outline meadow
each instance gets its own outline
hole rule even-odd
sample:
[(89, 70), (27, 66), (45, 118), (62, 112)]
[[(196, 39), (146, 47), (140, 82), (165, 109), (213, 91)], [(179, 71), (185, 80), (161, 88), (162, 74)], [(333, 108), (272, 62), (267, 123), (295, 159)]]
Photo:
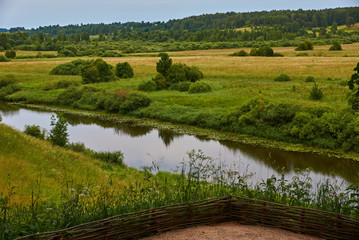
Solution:
[[(209, 84), (212, 92), (194, 94), (171, 90), (152, 91), (144, 93), (151, 101), (150, 106), (126, 113), (135, 117), (156, 119), (167, 122), (191, 125), (280, 141), (290, 143), (298, 143), (325, 148), (351, 150), (358, 153), (358, 146), (354, 128), (356, 116), (350, 108), (348, 101), (352, 94), (347, 85), (359, 58), (359, 43), (343, 45), (343, 51), (329, 51), (329, 46), (315, 46), (313, 51), (295, 51), (295, 47), (283, 47), (273, 48), (275, 53), (280, 53), (284, 57), (240, 57), (228, 56), (238, 50), (250, 51), (248, 49), (202, 50), (173, 52), (169, 54), (173, 62), (197, 66), (204, 74), (203, 82)], [(10, 62), (0, 63), (0, 74), (5, 78), (10, 75), (17, 83), (17, 90), (2, 97), (7, 101), (52, 105), (59, 105), (59, 97), (68, 89), (53, 87), (58, 83), (66, 81), (72, 82), (77, 90), (84, 86), (93, 88), (89, 91), (101, 91), (105, 94), (126, 94), (138, 92), (139, 84), (151, 80), (156, 74), (156, 63), (160, 60), (156, 54), (136, 53), (114, 58), (102, 58), (112, 66), (122, 62), (128, 62), (133, 68), (135, 77), (128, 79), (119, 79), (109, 82), (82, 84), (81, 76), (49, 75), (50, 71), (57, 65), (72, 61), (79, 58), (45, 58), (15, 59)], [(77, 108), (91, 110), (102, 110), (97, 105), (99, 93), (89, 93), (77, 103), (65, 104)], [(315, 84), (323, 93), (322, 100), (313, 100), (309, 95)], [(291, 77), (291, 81), (278, 82), (273, 79), (283, 73)], [(306, 82), (308, 76), (314, 77), (314, 82)], [(288, 115), (286, 120), (282, 121), (284, 113)], [(22, 55), (34, 53), (22, 51)], [(86, 56), (80, 59), (94, 59)], [(334, 125), (340, 119), (339, 124)]]

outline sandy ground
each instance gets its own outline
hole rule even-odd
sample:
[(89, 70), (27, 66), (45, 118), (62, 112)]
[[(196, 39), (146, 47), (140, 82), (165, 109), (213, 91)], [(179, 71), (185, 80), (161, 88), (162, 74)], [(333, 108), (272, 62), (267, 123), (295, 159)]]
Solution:
[(313, 240), (317, 240), (322, 238), (318, 238), (306, 235), (298, 234), (294, 233), (284, 230), (266, 227), (257, 226), (243, 225), (233, 222), (229, 222), (216, 225), (208, 226), (200, 226), (178, 230), (168, 232), (161, 234), (141, 239), (144, 240), (174, 240), (172, 239), (181, 240), (232, 240), (236, 239), (245, 240)]

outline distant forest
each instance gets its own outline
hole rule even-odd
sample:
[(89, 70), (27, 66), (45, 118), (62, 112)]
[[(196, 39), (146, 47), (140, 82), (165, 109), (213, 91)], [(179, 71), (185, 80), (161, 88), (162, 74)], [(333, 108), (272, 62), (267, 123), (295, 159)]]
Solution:
[[(359, 21), (359, 7), (351, 7), (343, 8), (319, 10), (282, 10), (241, 13), (230, 12), (226, 13), (208, 14), (163, 22), (135, 22), (104, 24), (94, 24), (59, 26), (46, 26), (28, 30), (22, 27), (12, 28), (6, 33), (0, 33), (0, 50), (12, 49), (33, 50), (62, 50), (65, 45), (73, 44), (77, 45), (81, 42), (103, 41), (114, 42), (126, 42), (126, 46), (117, 44), (108, 45), (107, 50), (121, 50), (136, 51), (136, 44), (128, 44), (129, 41), (145, 42), (152, 46), (140, 51), (176, 50), (219, 48), (231, 48), (245, 46), (251, 46), (257, 43), (261, 45), (265, 44), (273, 46), (288, 46), (297, 44), (297, 42), (307, 38), (314, 38), (314, 44), (329, 44), (325, 39), (339, 40), (345, 43), (359, 42), (359, 31), (346, 32), (336, 28), (341, 25), (351, 26)], [(184, 45), (171, 49), (163, 49), (163, 44), (176, 42), (192, 42), (191, 46)], [(218, 42), (226, 43), (216, 47), (212, 44), (197, 44), (201, 43), (215, 43)], [(249, 44), (242, 44), (238, 42), (249, 42)], [(85, 43), (81, 47), (86, 48)], [(154, 47), (154, 43), (159, 43)]]

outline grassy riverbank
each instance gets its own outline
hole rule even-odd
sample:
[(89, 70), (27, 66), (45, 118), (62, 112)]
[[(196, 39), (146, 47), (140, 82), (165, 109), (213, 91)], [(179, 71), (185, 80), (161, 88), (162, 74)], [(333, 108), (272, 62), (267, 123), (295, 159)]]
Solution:
[(347, 189), (343, 189), (334, 182), (324, 181), (317, 187), (317, 191), (313, 193), (313, 187), (307, 171), (300, 172), (290, 181), (280, 178), (272, 177), (254, 186), (246, 184), (247, 176), (239, 174), (239, 165), (225, 166), (199, 151), (193, 151), (189, 152), (184, 164), (180, 167), (180, 173), (174, 174), (160, 171), (154, 166), (149, 166), (141, 171), (102, 162), (85, 155), (54, 146), (49, 142), (28, 136), (0, 123), (0, 174), (0, 183), (2, 187), (0, 191), (0, 239), (11, 239), (28, 234), (59, 229), (119, 214), (161, 206), (174, 203), (199, 200), (232, 194), (290, 205), (320, 209), (359, 217), (357, 194), (359, 190), (358, 186), (352, 186)]
[[(145, 93), (152, 103), (147, 107), (125, 113), (136, 118), (146, 118), (226, 132), (239, 134), (243, 142), (257, 143), (292, 150), (323, 152), (347, 158), (353, 158), (351, 153), (359, 151), (356, 124), (358, 117), (349, 107), (348, 102), (351, 92), (346, 85), (357, 63), (359, 54), (359, 44), (343, 45), (343, 51), (328, 51), (329, 46), (315, 46), (315, 49), (299, 56), (293, 47), (274, 48), (275, 52), (281, 53), (285, 57), (232, 57), (228, 55), (236, 50), (206, 50), (175, 52), (171, 53), (172, 62), (198, 66), (205, 75), (203, 81), (211, 86), (213, 92), (196, 94), (169, 90), (164, 90)], [(59, 64), (75, 60), (72, 58), (40, 59), (20, 59), (5, 63), (0, 63), (0, 74), (5, 78), (11, 76), (16, 82), (11, 93), (0, 94), (5, 100), (19, 102), (43, 104), (54, 107), (63, 102), (62, 95), (69, 102), (66, 106), (70, 105), (75, 108), (89, 110), (100, 110), (104, 107), (99, 105), (111, 96), (119, 98), (138, 92), (137, 87), (141, 82), (150, 80), (156, 73), (156, 62), (160, 59), (152, 54), (131, 54), (121, 58), (106, 58), (105, 61), (112, 65), (127, 61), (134, 67), (135, 76), (131, 79), (118, 79), (117, 81), (82, 85), (80, 76), (67, 76), (49, 75), (50, 70)], [(312, 100), (309, 94), (315, 83), (306, 81), (307, 76), (313, 76), (316, 83), (323, 92), (323, 100)], [(281, 73), (287, 73), (293, 80), (286, 82), (276, 82), (272, 80)], [(65, 81), (75, 88), (60, 87)], [(69, 99), (70, 94), (80, 96), (79, 100)]]

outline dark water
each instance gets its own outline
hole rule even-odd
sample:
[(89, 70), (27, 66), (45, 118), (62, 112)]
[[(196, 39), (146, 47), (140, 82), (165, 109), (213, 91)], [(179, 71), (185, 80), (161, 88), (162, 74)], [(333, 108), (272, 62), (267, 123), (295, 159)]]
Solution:
[[(339, 183), (345, 182), (343, 186), (353, 183), (359, 184), (359, 162), (342, 159), (331, 158), (315, 154), (288, 152), (229, 141), (217, 141), (189, 135), (180, 134), (167, 130), (161, 130), (148, 127), (131, 126), (130, 124), (121, 124), (70, 115), (65, 115), (69, 123), (68, 129), (70, 142), (83, 142), (87, 147), (97, 151), (112, 151), (119, 150), (123, 152), (125, 157), (125, 162), (128, 166), (140, 169), (144, 166), (151, 165), (152, 161), (159, 162), (161, 170), (174, 170), (187, 157), (186, 151), (201, 149), (205, 155), (213, 157), (218, 161), (224, 161), (227, 165), (231, 165), (235, 162), (243, 174), (254, 173), (250, 180), (255, 183), (269, 177), (274, 174), (278, 175), (283, 171), (289, 180), (295, 173), (295, 169), (304, 170), (311, 167), (310, 176), (315, 184), (328, 178)], [(26, 124), (31, 125), (35, 124), (49, 130), (52, 113), (48, 112), (23, 109), (0, 103), (0, 113), (3, 119), (3, 123), (23, 131)]]

